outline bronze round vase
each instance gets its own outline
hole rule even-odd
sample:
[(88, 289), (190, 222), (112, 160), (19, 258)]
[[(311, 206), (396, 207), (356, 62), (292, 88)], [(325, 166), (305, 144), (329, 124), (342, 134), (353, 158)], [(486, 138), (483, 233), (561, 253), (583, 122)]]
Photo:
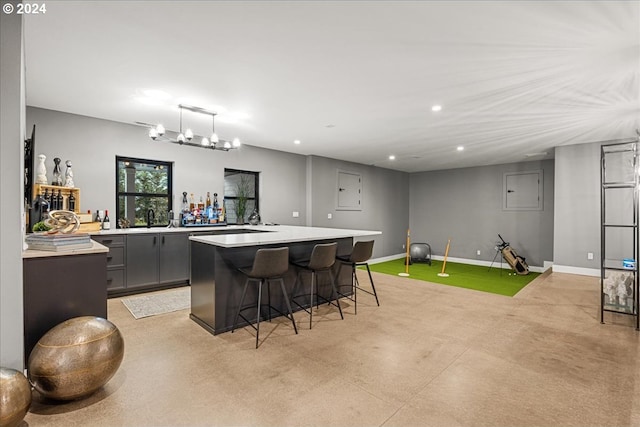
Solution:
[(0, 427), (14, 427), (20, 425), (30, 406), (32, 397), (31, 392), (31, 386), (25, 376), (19, 371), (7, 368), (0, 368)]
[(54, 327), (40, 339), (29, 356), (28, 367), (28, 376), (35, 389), (45, 397), (58, 400), (74, 400), (91, 394), (108, 382), (120, 366), (124, 353), (124, 341), (117, 327), (106, 319), (89, 316), (70, 319)]

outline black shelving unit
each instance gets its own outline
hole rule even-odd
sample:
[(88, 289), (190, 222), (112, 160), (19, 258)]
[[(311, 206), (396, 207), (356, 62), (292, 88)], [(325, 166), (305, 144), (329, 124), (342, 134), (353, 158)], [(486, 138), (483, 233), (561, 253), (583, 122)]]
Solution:
[(601, 323), (604, 323), (604, 312), (611, 312), (635, 317), (636, 330), (640, 330), (639, 301), (639, 282), (638, 266), (640, 234), (638, 224), (639, 216), (638, 207), (640, 182), (638, 169), (640, 142), (636, 140), (601, 145)]

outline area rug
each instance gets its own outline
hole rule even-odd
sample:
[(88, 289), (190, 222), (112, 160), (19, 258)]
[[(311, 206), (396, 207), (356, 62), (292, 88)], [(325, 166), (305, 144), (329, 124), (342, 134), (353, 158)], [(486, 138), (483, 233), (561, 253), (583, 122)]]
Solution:
[[(447, 262), (445, 272), (450, 275), (446, 277), (437, 276), (442, 270), (442, 261), (433, 260), (431, 266), (427, 263), (414, 263), (409, 266), (409, 278), (418, 280), (470, 289), (507, 296), (514, 296), (529, 283), (541, 274), (531, 272), (527, 275), (509, 274), (510, 270), (494, 267), (490, 269), (484, 266)], [(370, 264), (371, 271), (393, 275), (405, 272), (405, 257), (377, 264)]]
[(124, 298), (121, 301), (136, 319), (182, 310), (190, 307), (190, 287), (182, 287), (177, 289)]

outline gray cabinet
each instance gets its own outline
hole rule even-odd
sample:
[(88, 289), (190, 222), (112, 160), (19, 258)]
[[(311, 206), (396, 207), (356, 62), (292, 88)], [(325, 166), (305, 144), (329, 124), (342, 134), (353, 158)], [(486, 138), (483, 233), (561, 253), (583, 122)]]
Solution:
[(163, 284), (168, 283), (184, 282), (189, 280), (190, 265), (188, 233), (166, 233), (159, 236), (160, 241), (159, 250), (159, 282)]
[(126, 255), (125, 236), (121, 235), (107, 236), (103, 236), (93, 235), (92, 239), (110, 249), (107, 255), (107, 291), (115, 291), (125, 289), (125, 263)]
[(93, 235), (92, 239), (108, 247), (109, 251), (107, 258), (107, 288), (109, 296), (118, 296), (143, 292), (188, 284), (190, 275), (190, 259), (189, 232), (134, 233), (127, 234), (115, 234)]
[(128, 290), (137, 287), (144, 287), (159, 284), (159, 234), (130, 234), (126, 236), (126, 286)]

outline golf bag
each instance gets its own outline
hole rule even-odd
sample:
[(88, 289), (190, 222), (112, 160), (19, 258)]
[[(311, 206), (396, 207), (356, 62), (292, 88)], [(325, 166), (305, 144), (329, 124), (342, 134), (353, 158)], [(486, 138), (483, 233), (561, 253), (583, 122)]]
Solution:
[(503, 242), (497, 245), (497, 247), (500, 251), (505, 261), (509, 264), (516, 274), (521, 275), (527, 275), (529, 272), (529, 268), (524, 258), (519, 256), (510, 246), (509, 242), (505, 242), (503, 238), (498, 234), (499, 238)]

